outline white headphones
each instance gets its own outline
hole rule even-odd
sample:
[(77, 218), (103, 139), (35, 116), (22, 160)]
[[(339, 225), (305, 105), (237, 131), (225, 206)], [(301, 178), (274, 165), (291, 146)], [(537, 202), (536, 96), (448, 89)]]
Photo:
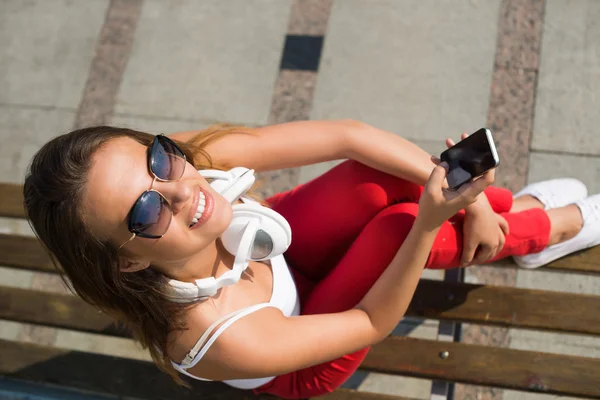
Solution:
[(212, 277), (199, 279), (192, 283), (178, 281), (173, 279), (169, 280), (169, 286), (174, 293), (174, 301), (181, 302), (193, 301), (203, 297), (214, 296), (220, 288), (237, 283), (251, 260), (256, 261), (267, 260), (283, 254), (291, 243), (291, 228), (283, 216), (273, 210), (263, 206), (257, 202), (242, 196), (249, 190), (255, 181), (254, 170), (247, 169), (242, 167), (237, 167), (228, 171), (210, 170), (199, 170), (200, 175), (208, 179), (213, 179), (210, 186), (231, 203), (239, 199), (245, 204), (232, 204), (233, 216), (229, 226), (221, 236), (221, 240), (226, 250), (235, 256), (233, 268), (217, 278)]

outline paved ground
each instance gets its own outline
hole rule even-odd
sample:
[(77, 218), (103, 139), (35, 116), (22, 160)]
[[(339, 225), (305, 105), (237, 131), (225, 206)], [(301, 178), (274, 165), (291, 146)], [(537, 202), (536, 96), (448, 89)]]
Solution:
[[(576, 176), (585, 182), (593, 193), (600, 192), (600, 137), (595, 130), (600, 123), (600, 2), (592, 0), (183, 0), (0, 0), (0, 181), (21, 182), (30, 156), (50, 138), (75, 127), (104, 123), (133, 127), (155, 133), (199, 129), (216, 122), (234, 122), (251, 126), (303, 119), (356, 118), (405, 136), (436, 155), (443, 149), (443, 138), (490, 125), (498, 141), (503, 163), (497, 184), (516, 190), (528, 182), (559, 176)], [(599, 357), (600, 341), (582, 337), (467, 327), (467, 341)], [(148, 357), (127, 340), (106, 340), (93, 335), (29, 327), (0, 320), (0, 337), (142, 358)], [(600, 294), (600, 280), (549, 273), (471, 268), (468, 280), (543, 289)], [(362, 389), (427, 399), (431, 382), (371, 374), (351, 381)], [(275, 192), (308, 180), (336, 164), (330, 163), (267, 174), (267, 192)], [(0, 282), (10, 285), (64, 291), (58, 282), (43, 274), (17, 273), (0, 267)], [(553, 397), (459, 387), (457, 398), (533, 399)], [(416, 336), (435, 337), (436, 322), (410, 320), (399, 329)], [(27, 225), (0, 219), (0, 231), (28, 233)]]

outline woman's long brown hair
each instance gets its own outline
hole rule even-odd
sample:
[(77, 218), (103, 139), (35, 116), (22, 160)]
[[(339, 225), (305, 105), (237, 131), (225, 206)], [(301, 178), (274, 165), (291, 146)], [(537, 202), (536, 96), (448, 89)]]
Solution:
[[(94, 153), (109, 140), (122, 137), (128, 137), (146, 146), (154, 139), (154, 135), (129, 129), (104, 126), (98, 126), (77, 130), (57, 137), (43, 146), (33, 157), (24, 185), (24, 206), (32, 228), (50, 255), (56, 267), (63, 270), (66, 275), (65, 282), (85, 301), (122, 322), (143, 347), (148, 349), (155, 363), (179, 383), (184, 383), (172, 366), (167, 351), (167, 338), (170, 332), (186, 329), (185, 311), (194, 304), (171, 302), (163, 289), (168, 279), (151, 266), (138, 272), (121, 272), (116, 248), (106, 240), (94, 236), (86, 225), (82, 209), (82, 200)], [(215, 125), (201, 132), (188, 142), (179, 144), (188, 159), (196, 169), (227, 169), (234, 166), (213, 165), (210, 155), (204, 150), (207, 144), (231, 132), (251, 134), (251, 129), (237, 126)]]

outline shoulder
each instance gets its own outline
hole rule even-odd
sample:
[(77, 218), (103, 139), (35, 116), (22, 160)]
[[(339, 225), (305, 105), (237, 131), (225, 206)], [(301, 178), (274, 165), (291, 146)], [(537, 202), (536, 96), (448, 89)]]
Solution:
[(218, 312), (215, 308), (209, 301), (205, 301), (194, 306), (187, 310), (184, 315), (184, 328), (180, 330), (174, 330), (169, 333), (167, 339), (167, 351), (170, 359), (175, 362), (180, 363), (188, 353), (194, 346), (198, 340), (203, 334), (220, 316)]

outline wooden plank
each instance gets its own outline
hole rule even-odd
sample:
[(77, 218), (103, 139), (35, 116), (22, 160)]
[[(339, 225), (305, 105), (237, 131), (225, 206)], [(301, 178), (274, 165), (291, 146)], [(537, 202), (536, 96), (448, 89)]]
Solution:
[[(596, 335), (600, 335), (600, 296), (583, 295), (535, 290), (465, 284), (452, 284), (436, 281), (421, 280), (407, 313), (408, 316), (505, 326), (519, 328), (527, 328)], [(112, 326), (111, 319), (74, 296), (0, 286), (0, 318), (22, 322), (121, 336), (126, 335)], [(575, 314), (572, 310), (579, 310)]]
[(23, 206), (23, 189), (22, 185), (11, 184), (7, 183), (0, 183), (0, 217), (25, 218), (25, 212)]
[[(391, 337), (372, 347), (360, 369), (383, 373), (404, 375), (432, 379), (550, 394), (578, 396), (594, 398), (600, 397), (600, 359), (553, 354), (450, 342), (443, 342), (403, 337)], [(448, 351), (446, 359), (440, 356)]]
[(14, 235), (0, 234), (0, 265), (44, 272), (55, 272), (57, 271), (49, 256), (37, 238), (33, 237)]
[[(572, 254), (540, 267), (539, 270), (547, 270), (561, 272), (587, 274), (600, 274), (600, 245), (592, 248), (583, 250)], [(519, 268), (510, 257), (491, 264), (493, 266), (505, 269), (507, 264), (512, 265), (516, 268)]]
[(190, 379), (186, 381), (192, 385), (192, 390), (179, 386), (167, 375), (150, 362), (122, 358), (54, 348), (32, 344), (4, 340), (0, 339), (0, 374), (12, 378), (49, 383), (109, 394), (154, 400), (189, 399), (234, 400), (274, 399), (273, 395), (256, 397), (251, 391), (241, 391), (218, 382), (202, 382)]
[(591, 273), (600, 274), (600, 246), (596, 246), (596, 247), (575, 253), (555, 261), (544, 266), (542, 269), (570, 272), (583, 273)]
[(406, 315), (432, 319), (449, 320), (519, 328), (527, 328), (596, 335), (600, 335), (600, 296), (575, 294), (558, 292), (505, 287), (421, 280)]
[(331, 393), (314, 398), (312, 399), (325, 400), (416, 400), (411, 398), (389, 395), (373, 393), (365, 392), (361, 392), (353, 390), (343, 389), (339, 389)]
[(113, 336), (126, 337), (130, 336), (126, 330), (117, 326), (112, 318), (105, 314), (100, 312), (77, 297), (72, 295), (45, 292), (0, 286), (0, 318), (15, 321), (70, 329), (80, 331), (105, 334)]

